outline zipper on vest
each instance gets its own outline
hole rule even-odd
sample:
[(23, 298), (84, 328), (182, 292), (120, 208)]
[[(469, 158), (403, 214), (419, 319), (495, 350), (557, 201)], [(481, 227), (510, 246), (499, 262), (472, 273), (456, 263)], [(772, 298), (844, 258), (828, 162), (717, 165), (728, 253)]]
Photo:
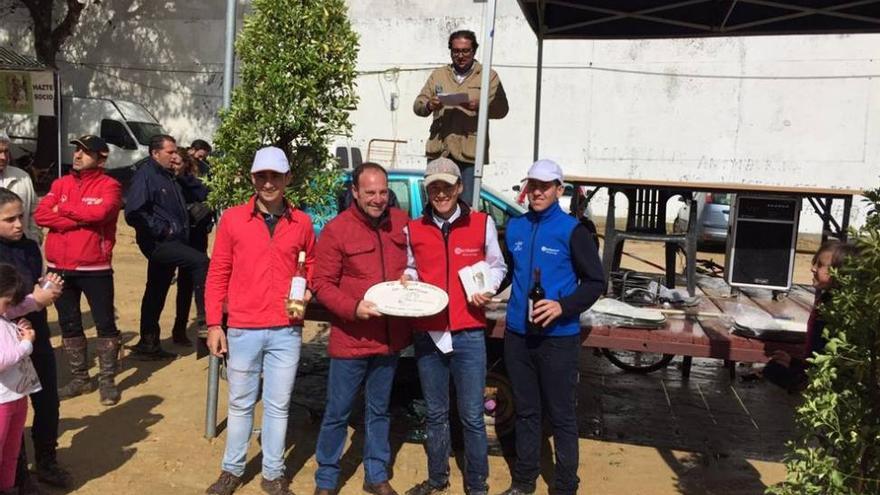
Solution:
[[(386, 274), (384, 256), (384, 250), (380, 232), (379, 232), (378, 228), (374, 229), (377, 236), (378, 241), (379, 245), (380, 263), (383, 282), (387, 276)], [(388, 316), (384, 317), (386, 336), (388, 348), (388, 353), (389, 355), (393, 353), (392, 346), (392, 342)]]
[[(446, 285), (445, 289), (447, 293), (449, 293), (450, 279), (450, 263), (449, 248), (448, 237), (451, 233), (453, 224), (449, 223), (449, 231), (446, 236), (443, 233), (441, 228), (441, 235), (444, 240), (444, 248), (446, 263)], [(447, 304), (447, 330), (451, 330), (451, 323), (452, 319), (451, 310), (451, 304)], [(434, 223), (435, 227), (436, 223)]]
[[(531, 278), (534, 271), (533, 264), (534, 251), (534, 247), (537, 231), (540, 224), (540, 218), (537, 218), (537, 220), (532, 228), (531, 239), (529, 251), (529, 259), (528, 282), (526, 288), (526, 299), (528, 299), (528, 289), (532, 286), (532, 282)], [(529, 317), (528, 310), (528, 304), (526, 304), (526, 310), (525, 321), (528, 321)]]

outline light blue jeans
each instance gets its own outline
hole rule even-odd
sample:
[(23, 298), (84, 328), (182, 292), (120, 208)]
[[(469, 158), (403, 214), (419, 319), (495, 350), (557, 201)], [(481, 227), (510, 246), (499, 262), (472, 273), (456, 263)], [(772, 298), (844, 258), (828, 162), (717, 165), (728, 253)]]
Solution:
[(299, 360), (302, 340), (301, 327), (276, 327), (263, 329), (242, 329), (230, 328), (227, 333), (228, 345), (227, 375), (229, 392), (226, 447), (222, 463), (222, 469), (236, 476), (242, 476), (244, 472), (249, 439), (253, 428), (255, 406), (258, 398), (261, 374), (263, 379), (262, 399), (264, 408), (261, 428), (262, 462), (262, 476), (269, 481), (284, 475), (283, 455), (285, 444), (289, 407)]

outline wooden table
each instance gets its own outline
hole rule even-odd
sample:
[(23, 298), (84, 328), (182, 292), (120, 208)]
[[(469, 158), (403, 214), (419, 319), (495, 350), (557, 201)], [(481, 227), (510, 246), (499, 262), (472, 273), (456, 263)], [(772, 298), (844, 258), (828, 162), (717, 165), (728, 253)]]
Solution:
[[(711, 317), (669, 317), (664, 327), (653, 330), (640, 329), (615, 326), (582, 327), (582, 345), (586, 347), (680, 355), (684, 356), (683, 375), (689, 375), (691, 361), (693, 357), (722, 359), (732, 366), (735, 362), (756, 363), (766, 362), (774, 350), (783, 350), (796, 357), (803, 357), (804, 344), (747, 338), (730, 333), (728, 320)], [(715, 284), (709, 284), (710, 277), (699, 277), (698, 284), (702, 298), (699, 306), (693, 309), (702, 312), (719, 312), (730, 316), (739, 304), (763, 311), (774, 317), (806, 322), (812, 306), (813, 291), (802, 286), (794, 286), (789, 296), (781, 300), (775, 300), (770, 290), (743, 289), (736, 297), (717, 289)], [(492, 338), (503, 338), (505, 323), (504, 318), (499, 318), (490, 329)]]
[[(637, 188), (675, 191), (684, 193), (703, 192), (742, 194), (760, 194), (801, 198), (807, 200), (823, 221), (823, 241), (830, 235), (842, 240), (846, 239), (852, 205), (853, 196), (862, 195), (863, 191), (859, 189), (808, 187), (795, 187), (740, 183), (704, 182), (683, 182), (656, 180), (579, 176), (565, 176), (564, 180), (575, 186), (592, 186), (593, 190), (583, 198), (573, 197), (571, 210), (576, 212), (581, 200), (588, 202), (599, 189), (607, 188), (610, 194), (619, 190)], [(843, 202), (843, 211), (840, 219), (835, 218), (832, 208), (835, 199)], [(613, 208), (607, 217), (613, 219)]]

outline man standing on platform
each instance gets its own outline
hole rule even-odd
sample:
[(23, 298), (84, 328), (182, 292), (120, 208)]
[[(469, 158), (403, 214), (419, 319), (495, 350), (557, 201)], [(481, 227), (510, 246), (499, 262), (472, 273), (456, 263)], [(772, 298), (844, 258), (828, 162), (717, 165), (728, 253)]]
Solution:
[[(513, 464), (512, 485), (503, 495), (534, 494), (540, 469), (542, 430), (542, 409), (546, 412), (552, 426), (556, 465), (552, 492), (561, 495), (578, 494), (579, 479), (577, 473), (579, 458), (576, 407), (579, 357), (581, 345), (579, 316), (599, 298), (605, 287), (602, 265), (589, 229), (561, 209), (558, 202), (564, 191), (562, 169), (551, 160), (538, 160), (528, 171), (526, 188), (530, 205), (528, 213), (507, 222), (506, 245), (511, 254), (512, 288), (506, 316), (505, 364), (512, 385), (516, 415), (516, 460)], [(541, 293), (541, 287), (546, 298), (533, 301), (531, 295)]]
[(359, 388), (363, 382), (366, 409), (363, 462), (365, 474), (364, 492), (380, 495), (397, 495), (390, 484), (388, 466), (391, 456), (389, 441), (389, 402), (400, 350), (409, 345), (412, 336), (406, 319), (385, 316), (377, 311), (374, 304), (363, 299), (367, 289), (380, 282), (399, 280), (406, 267), (406, 240), (403, 230), (409, 218), (402, 210), (387, 207), (389, 194), (387, 173), (380, 165), (368, 162), (358, 166), (352, 173), (352, 191), (355, 202), (325, 226), (316, 245), (315, 296), (332, 314), (328, 352), (331, 357), (327, 391), (327, 402), (316, 448), (316, 495), (331, 495), (337, 488), (341, 459), (346, 441), (349, 416)]
[[(467, 29), (451, 33), (448, 42), (452, 63), (438, 68), (432, 72), (413, 105), (414, 114), (422, 117), (433, 116), (426, 147), (426, 156), (430, 160), (440, 157), (448, 157), (460, 167), (463, 187), (462, 198), (468, 205), (473, 200), (474, 168), (476, 156), (477, 122), (482, 74), (482, 66), (474, 59), (478, 45), (475, 34)], [(507, 98), (499, 77), (492, 69), (489, 81), (488, 118), (493, 119), (505, 118), (509, 110)], [(464, 99), (459, 103), (444, 104), (440, 96)], [(487, 138), (484, 163), (488, 162), (488, 142)]]
[[(228, 352), (227, 374), (229, 397), (226, 445), (220, 478), (205, 491), (212, 495), (230, 495), (242, 484), (241, 477), (245, 472), (248, 444), (253, 429), (255, 404), (262, 391), (263, 415), (261, 424), (262, 466), (261, 488), (269, 495), (291, 495), (283, 461), (290, 403), (301, 350), (303, 314), (288, 310), (286, 304), (293, 278), (298, 275), (300, 252), (303, 257), (306, 288), (313, 265), (314, 230), (309, 216), (293, 207), (283, 195), (292, 178), (288, 161), (283, 151), (275, 146), (258, 150), (250, 171), (255, 194), (247, 203), (228, 209), (222, 216), (214, 246), (207, 282), (206, 301), (208, 332), (207, 345), (213, 355), (219, 357)], [(225, 306), (228, 316), (228, 336), (221, 326)], [(305, 289), (305, 303), (311, 294)]]
[[(408, 223), (408, 266), (403, 280), (418, 280), (444, 289), (450, 298), (447, 308), (437, 315), (414, 320), (414, 345), (422, 391), (427, 404), (427, 437), (425, 445), (428, 457), (428, 479), (407, 491), (407, 495), (438, 495), (447, 493), (449, 485), (451, 443), (449, 429), (449, 382), (451, 376), (455, 386), (459, 417), (462, 425), (465, 453), (464, 479), (465, 493), (469, 495), (482, 495), (488, 493), (488, 448), (484, 417), (484, 393), (486, 373), (485, 317), (483, 308), (498, 289), (507, 271), (493, 219), (485, 213), (473, 211), (459, 199), (463, 189), (459, 167), (451, 160), (442, 157), (429, 162), (425, 174), (425, 185), (430, 203), (423, 216)], [(489, 278), (486, 282), (486, 290), (468, 297), (458, 271), (482, 261), (489, 265)]]
[(197, 313), (204, 314), (204, 289), (209, 260), (207, 255), (188, 245), (190, 219), (181, 187), (174, 175), (173, 167), (180, 159), (175, 139), (167, 135), (158, 135), (151, 138), (149, 146), (150, 157), (137, 171), (131, 181), (125, 203), (125, 220), (135, 229), (137, 244), (148, 261), (147, 281), (141, 307), (140, 340), (132, 349), (132, 358), (147, 360), (175, 359), (177, 355), (161, 348), (159, 319), (176, 269), (181, 268), (190, 271), (192, 275)]

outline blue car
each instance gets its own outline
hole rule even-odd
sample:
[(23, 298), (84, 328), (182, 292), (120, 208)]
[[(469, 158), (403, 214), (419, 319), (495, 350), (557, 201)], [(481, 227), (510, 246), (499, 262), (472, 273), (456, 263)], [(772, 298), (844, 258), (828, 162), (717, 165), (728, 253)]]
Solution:
[[(389, 181), (389, 188), (397, 198), (399, 208), (407, 212), (411, 218), (416, 218), (422, 215), (423, 210), (427, 202), (427, 198), (424, 186), (424, 170), (394, 169), (388, 171)], [(480, 210), (491, 215), (501, 234), (509, 218), (518, 216), (525, 213), (525, 209), (513, 201), (506, 198), (493, 188), (483, 185), (481, 189)], [(323, 215), (313, 210), (307, 211), (312, 215), (315, 226), (316, 233), (319, 233), (323, 226), (335, 213), (335, 209), (331, 212), (327, 212)], [(344, 178), (346, 188), (350, 186), (351, 179), (350, 171), (346, 171)]]

